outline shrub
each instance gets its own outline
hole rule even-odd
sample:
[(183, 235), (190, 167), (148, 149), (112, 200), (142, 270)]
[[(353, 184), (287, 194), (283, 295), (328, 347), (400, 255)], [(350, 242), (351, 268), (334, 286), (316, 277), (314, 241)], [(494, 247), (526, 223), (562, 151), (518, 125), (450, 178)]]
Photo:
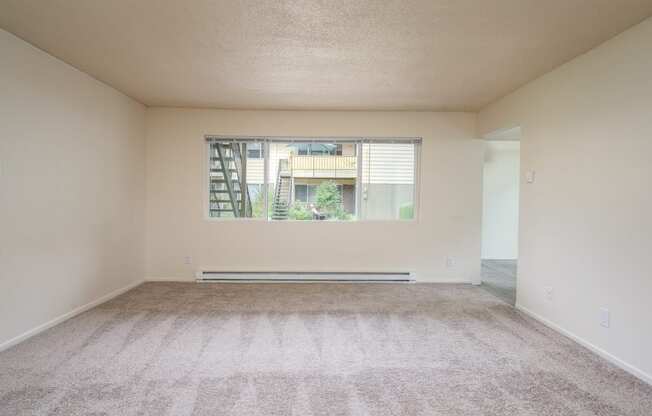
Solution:
[(414, 205), (411, 203), (403, 205), (399, 209), (399, 219), (403, 220), (407, 220), (415, 218), (414, 217)]
[(304, 203), (295, 202), (289, 209), (288, 214), (289, 219), (296, 220), (310, 220), (314, 217), (311, 211)]

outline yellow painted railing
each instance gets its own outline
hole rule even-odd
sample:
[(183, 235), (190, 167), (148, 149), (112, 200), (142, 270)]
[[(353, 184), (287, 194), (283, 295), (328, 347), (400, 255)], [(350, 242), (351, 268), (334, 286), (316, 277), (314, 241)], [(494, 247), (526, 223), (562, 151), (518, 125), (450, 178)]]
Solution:
[(355, 170), (357, 158), (356, 156), (299, 156), (291, 155), (289, 161), (290, 169), (295, 170)]

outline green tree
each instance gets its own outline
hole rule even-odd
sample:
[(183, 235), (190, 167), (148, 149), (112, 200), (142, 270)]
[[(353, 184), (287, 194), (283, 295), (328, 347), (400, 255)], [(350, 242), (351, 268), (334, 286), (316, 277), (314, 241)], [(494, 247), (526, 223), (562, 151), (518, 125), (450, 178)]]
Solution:
[(316, 207), (321, 214), (325, 215), (327, 219), (350, 220), (353, 216), (344, 210), (342, 204), (342, 195), (335, 181), (324, 181), (317, 187), (316, 194)]
[(319, 211), (328, 214), (333, 214), (340, 206), (341, 208), (342, 199), (336, 183), (333, 181), (324, 181), (317, 187), (316, 194), (316, 206)]
[[(258, 192), (252, 202), (252, 217), (257, 218), (265, 218), (264, 207), (264, 195), (262, 191)], [(273, 196), (273, 190), (269, 189), (268, 193), (269, 209), (267, 215), (271, 216)]]

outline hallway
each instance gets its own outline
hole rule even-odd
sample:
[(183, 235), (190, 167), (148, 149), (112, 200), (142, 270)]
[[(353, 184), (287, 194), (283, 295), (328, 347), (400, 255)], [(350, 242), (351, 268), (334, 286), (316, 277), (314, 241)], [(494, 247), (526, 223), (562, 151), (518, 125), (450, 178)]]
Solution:
[(516, 301), (516, 288), (517, 260), (482, 260), (481, 273), (482, 287), (497, 297), (511, 305), (515, 305)]

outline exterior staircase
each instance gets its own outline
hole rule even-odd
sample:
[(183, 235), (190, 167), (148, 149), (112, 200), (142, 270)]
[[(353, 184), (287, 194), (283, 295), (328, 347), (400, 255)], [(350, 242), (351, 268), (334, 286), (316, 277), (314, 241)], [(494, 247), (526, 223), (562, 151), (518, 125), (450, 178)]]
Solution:
[(289, 216), (289, 207), (291, 199), (291, 187), (292, 179), (288, 167), (288, 159), (281, 159), (279, 162), (274, 197), (272, 204), (272, 209), (271, 218), (274, 220), (286, 220)]
[(209, 212), (209, 217), (252, 217), (251, 201), (245, 180), (246, 176), (246, 144), (242, 143), (222, 142), (213, 142), (210, 146), (210, 173), (209, 196), (210, 201)]

